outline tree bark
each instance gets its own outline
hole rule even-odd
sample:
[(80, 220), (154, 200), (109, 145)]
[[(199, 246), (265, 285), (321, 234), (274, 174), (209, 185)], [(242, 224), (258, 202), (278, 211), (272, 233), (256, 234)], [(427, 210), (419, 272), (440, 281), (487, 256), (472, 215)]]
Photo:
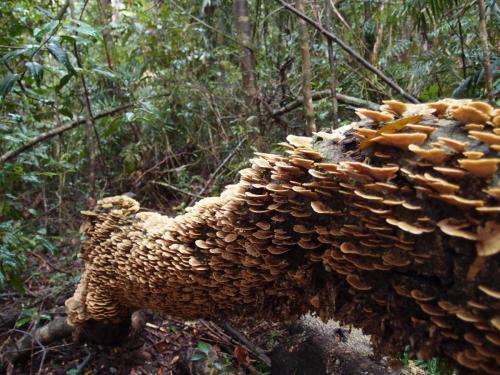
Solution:
[(494, 104), (493, 84), (493, 80), (490, 59), (490, 54), (487, 29), (486, 18), (485, 5), (484, 0), (478, 0), (479, 16), (479, 32), (483, 53), (483, 57), (484, 75), (487, 97), (490, 103)]
[[(309, 46), (309, 37), (305, 20), (299, 19), (297, 21), (298, 25), (299, 41), (301, 53), (302, 69), (302, 88), (304, 112), (306, 121), (306, 125), (305, 134), (310, 136), (314, 132), (317, 130), (314, 116), (314, 111), (311, 91), (311, 60)], [(304, 13), (304, 0), (295, 0), (295, 6), (300, 12)]]
[(240, 63), (242, 74), (242, 84), (245, 94), (245, 102), (251, 113), (254, 109), (257, 102), (258, 88), (257, 90), (256, 67), (256, 62), (252, 47), (251, 32), (249, 17), (248, 3), (247, 0), (234, 0), (234, 10), (238, 40), (240, 47)]
[[(338, 124), (338, 110), (337, 87), (337, 64), (333, 49), (333, 45), (332, 40), (327, 38), (327, 54), (331, 72), (331, 76), (330, 78), (331, 82), (332, 108), (332, 128), (336, 128)], [(326, 16), (325, 29), (330, 32), (332, 29), (332, 20), (333, 16), (332, 11), (332, 5), (330, 0), (325, 0)]]
[[(375, 65), (376, 65), (381, 47), (384, 33), (384, 23), (380, 20), (377, 25), (376, 31), (375, 40), (372, 51), (370, 57), (370, 62)], [(384, 7), (384, 3), (381, 3), (380, 6), (379, 10), (380, 14), (383, 11)]]

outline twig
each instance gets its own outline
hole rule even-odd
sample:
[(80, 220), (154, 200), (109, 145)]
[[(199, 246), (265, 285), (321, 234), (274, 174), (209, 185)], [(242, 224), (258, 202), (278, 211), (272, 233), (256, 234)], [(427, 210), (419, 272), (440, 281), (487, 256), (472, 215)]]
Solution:
[[(42, 357), (40, 362), (39, 369), (37, 374), (40, 375), (42, 372), (43, 365), (45, 361), (47, 350), (38, 337), (36, 337), (36, 334), (32, 334), (28, 332), (16, 329), (12, 329), (13, 333), (14, 332), (20, 333), (26, 336), (23, 337), (29, 337), (31, 338), (30, 342), (32, 343), (34, 340), (38, 345), (42, 353)], [(30, 349), (33, 350), (33, 349), (34, 348)]]
[[(235, 147), (232, 152), (228, 155), (211, 175), (210, 177), (206, 182), (204, 186), (197, 194), (197, 195), (202, 196), (206, 191), (212, 183), (214, 180), (223, 169), (228, 162), (234, 157), (241, 146), (245, 143), (248, 138), (248, 136), (244, 136), (240, 141)], [(188, 207), (192, 205), (193, 204), (195, 200), (193, 199), (189, 202)]]
[(224, 325), (224, 329), (226, 329), (232, 336), (236, 338), (242, 343), (251, 351), (265, 364), (269, 367), (271, 367), (271, 359), (265, 354), (264, 350), (256, 345), (250, 341), (244, 336), (230, 325), (227, 321)]
[[(18, 296), (18, 293), (14, 292), (9, 292), (5, 293), (1, 293), (0, 295), (0, 299), (9, 298)], [(1, 320), (1, 314), (0, 316), (0, 322)]]
[[(358, 107), (362, 106), (370, 109), (377, 110), (379, 109), (379, 105), (375, 103), (361, 99), (341, 94), (337, 94), (337, 99), (342, 102), (348, 104)], [(279, 116), (291, 111), (301, 106), (303, 101), (301, 97), (297, 98), (297, 99), (274, 111), (273, 112), (273, 116)], [(314, 100), (318, 100), (331, 97), (332, 91), (329, 89), (313, 93), (312, 98)]]
[(60, 272), (71, 276), (75, 276), (74, 275), (72, 272), (61, 269), (51, 263), (42, 256), (33, 251), (28, 251), (29, 253), (39, 259), (46, 265), (50, 268), (58, 272)]
[(76, 374), (81, 374), (87, 365), (90, 360), (92, 356), (93, 355), (89, 352), (91, 351), (86, 350), (88, 354), (87, 355), (83, 361), (78, 365), (73, 373)]
[(16, 342), (16, 350), (6, 351), (0, 354), (0, 359), (3, 364), (14, 363), (22, 358), (32, 351), (32, 347), (34, 342), (39, 345), (42, 350), (45, 349), (45, 345), (71, 335), (74, 330), (74, 328), (67, 323), (66, 318), (56, 318), (44, 326), (36, 329), (30, 333), (15, 329), (10, 331), (23, 333), (24, 335), (21, 339)]
[[(85, 118), (79, 118), (79, 119), (71, 123), (54, 128), (33, 138), (29, 141), (20, 147), (15, 150), (7, 152), (0, 157), (0, 165), (16, 157), (23, 152), (34, 147), (36, 145), (41, 142), (63, 133), (80, 125), (85, 123)], [(113, 115), (121, 112), (133, 106), (134, 105), (130, 103), (116, 108), (108, 111), (101, 112), (95, 115), (93, 119), (98, 119)]]
[(338, 37), (331, 32), (327, 31), (322, 25), (318, 23), (283, 0), (275, 0), (288, 10), (314, 27), (329, 39), (337, 44), (345, 51), (353, 57), (366, 68), (375, 74), (389, 86), (398, 92), (402, 96), (413, 103), (420, 103), (416, 98), (409, 94), (400, 86), (381, 71), (370, 63)]
[(261, 101), (267, 113), (271, 116), (272, 116), (275, 121), (279, 124), (283, 125), (287, 128), (291, 127), (290, 126), (288, 122), (282, 118), (281, 117), (279, 114), (275, 114), (272, 109), (268, 102), (266, 100), (262, 99)]
[(201, 199), (204, 198), (203, 196), (198, 194), (187, 191), (165, 182), (159, 181), (150, 181), (150, 183), (157, 185), (163, 186), (181, 193), (192, 197), (195, 198)]

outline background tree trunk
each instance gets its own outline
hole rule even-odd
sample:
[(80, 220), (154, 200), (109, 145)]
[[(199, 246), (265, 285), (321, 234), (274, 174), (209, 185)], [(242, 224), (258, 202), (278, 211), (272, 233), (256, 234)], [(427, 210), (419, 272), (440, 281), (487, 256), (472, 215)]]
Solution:
[(258, 92), (256, 78), (256, 60), (252, 49), (251, 30), (249, 19), (248, 3), (247, 0), (235, 0), (234, 5), (234, 10), (238, 40), (240, 45), (240, 62), (242, 74), (242, 83), (245, 94), (245, 103), (252, 111), (257, 102), (257, 96)]
[[(375, 65), (377, 65), (376, 64), (381, 47), (384, 33), (384, 24), (381, 20), (377, 24), (375, 36), (375, 40), (372, 51), (370, 57), (370, 62)], [(380, 4), (379, 13), (381, 13), (382, 12), (384, 8), (384, 4), (382, 3)]]
[[(304, 102), (304, 109), (306, 121), (306, 127), (305, 131), (306, 135), (310, 135), (317, 130), (315, 121), (311, 90), (311, 62), (309, 46), (309, 37), (307, 27), (305, 21), (301, 19), (297, 19), (298, 24), (299, 40), (302, 59), (302, 90)], [(295, 6), (300, 12), (304, 13), (304, 4), (303, 0), (295, 0)]]
[[(333, 109), (332, 112), (332, 128), (336, 128), (338, 124), (338, 111), (337, 88), (337, 71), (336, 60), (333, 49), (333, 43), (331, 39), (326, 38), (328, 59), (331, 71), (331, 88)], [(332, 6), (330, 0), (325, 0), (326, 14), (325, 19), (326, 17), (325, 27), (327, 31), (332, 31), (332, 17), (333, 19)]]
[(479, 19), (480, 23), (479, 26), (480, 38), (483, 52), (483, 56), (484, 74), (487, 97), (490, 103), (494, 104), (493, 84), (493, 80), (490, 61), (490, 53), (489, 49), (487, 29), (485, 9), (485, 5), (484, 0), (478, 0), (479, 15)]

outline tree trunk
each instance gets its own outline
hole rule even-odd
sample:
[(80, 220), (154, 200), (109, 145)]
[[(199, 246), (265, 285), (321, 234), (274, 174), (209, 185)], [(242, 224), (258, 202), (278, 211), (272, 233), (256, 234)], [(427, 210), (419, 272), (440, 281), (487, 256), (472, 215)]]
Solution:
[[(113, 55), (114, 55), (113, 51), (115, 50), (114, 45), (113, 39), (110, 31), (109, 18), (109, 0), (98, 0), (99, 13), (100, 17), (101, 24), (103, 27), (102, 34), (103, 38), (103, 42), (108, 68), (113, 72), (115, 72), (115, 67)], [(120, 85), (117, 83), (115, 83), (115, 92), (122, 105), (126, 102), (125, 101)]]
[[(327, 54), (331, 72), (331, 91), (333, 108), (332, 113), (333, 118), (332, 121), (332, 129), (336, 128), (338, 124), (338, 111), (337, 88), (337, 71), (336, 60), (333, 49), (333, 42), (327, 38)], [(325, 27), (327, 31), (332, 31), (332, 20), (333, 16), (332, 11), (332, 6), (330, 0), (325, 0), (326, 18)]]
[(371, 42), (367, 37), (363, 29), (364, 25), (368, 24), (371, 20), (372, 16), (372, 6), (371, 1), (365, 1), (363, 2), (364, 16), (364, 21), (360, 31), (362, 35), (363, 43), (365, 47), (364, 52), (364, 58), (369, 61), (371, 48)]
[[(372, 51), (370, 57), (370, 61), (372, 64), (376, 65), (381, 47), (384, 33), (384, 23), (380, 20), (377, 25), (376, 31), (375, 40)], [(383, 2), (380, 6), (379, 12), (381, 13), (384, 8), (384, 6)]]
[[(317, 130), (315, 122), (311, 90), (311, 62), (309, 46), (309, 37), (307, 27), (305, 21), (301, 19), (297, 20), (298, 25), (299, 39), (302, 61), (302, 90), (304, 101), (304, 108), (306, 123), (306, 127), (305, 131), (306, 135), (310, 135)], [(304, 13), (304, 4), (303, 0), (295, 0), (295, 6), (300, 12)]]
[[(289, 136), (288, 156), (261, 154), (253, 160), (251, 168), (243, 170), (238, 184), (229, 186), (221, 196), (203, 199), (183, 215), (171, 218), (152, 212), (141, 212), (138, 202), (125, 196), (107, 198), (100, 201), (94, 211), (82, 212), (89, 220), (84, 226), (87, 240), (81, 249), (85, 270), (74, 296), (66, 301), (69, 322), (79, 329), (127, 321), (134, 310), (144, 308), (159, 310), (188, 319), (205, 318), (220, 320), (233, 316), (249, 316), (273, 319), (292, 319), (308, 311), (316, 312), (323, 320), (331, 317), (360, 328), (371, 335), (376, 351), (398, 357), (406, 347), (410, 356), (447, 356), (461, 365), (490, 373), (495, 370), (496, 337), (500, 334), (498, 276), (500, 259), (497, 179), (500, 175), (489, 159), (483, 159), (484, 165), (459, 156), (459, 152), (486, 149), (490, 138), (464, 144), (468, 132), (463, 122), (496, 122), (488, 105), (477, 103), (474, 111), (458, 102), (434, 104), (428, 107), (389, 102), (390, 112), (361, 111), (366, 119), (338, 129), (332, 134), (320, 133), (313, 144), (311, 138)], [(388, 122), (401, 128), (396, 133), (382, 132)], [(412, 111), (412, 117), (401, 119), (394, 115), (408, 110)]]
[(494, 104), (493, 84), (493, 80), (490, 61), (490, 55), (488, 39), (487, 26), (486, 22), (485, 5), (484, 0), (478, 0), (479, 16), (479, 31), (483, 55), (484, 74), (487, 97), (490, 103)]
[(258, 94), (256, 78), (256, 62), (252, 47), (251, 34), (251, 29), (249, 19), (248, 3), (247, 0), (234, 0), (234, 10), (236, 21), (236, 25), (238, 40), (240, 47), (240, 62), (242, 74), (242, 83), (245, 94), (245, 101), (247, 106), (251, 112), (255, 110), (255, 106), (257, 102), (257, 94)]

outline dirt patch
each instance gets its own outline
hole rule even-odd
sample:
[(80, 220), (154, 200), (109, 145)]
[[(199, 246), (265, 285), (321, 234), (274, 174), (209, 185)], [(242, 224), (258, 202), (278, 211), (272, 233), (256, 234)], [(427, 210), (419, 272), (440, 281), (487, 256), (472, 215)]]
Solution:
[(271, 375), (292, 375), (296, 374), (311, 375), (323, 374), (346, 375), (391, 375), (414, 374), (425, 375), (424, 371), (417, 369), (408, 369), (398, 370), (391, 368), (385, 360), (374, 357), (369, 337), (365, 335), (358, 329), (348, 329), (333, 321), (324, 323), (318, 318), (309, 315), (304, 317), (291, 327), (289, 334), (273, 351), (271, 355), (273, 363), (271, 370)]

